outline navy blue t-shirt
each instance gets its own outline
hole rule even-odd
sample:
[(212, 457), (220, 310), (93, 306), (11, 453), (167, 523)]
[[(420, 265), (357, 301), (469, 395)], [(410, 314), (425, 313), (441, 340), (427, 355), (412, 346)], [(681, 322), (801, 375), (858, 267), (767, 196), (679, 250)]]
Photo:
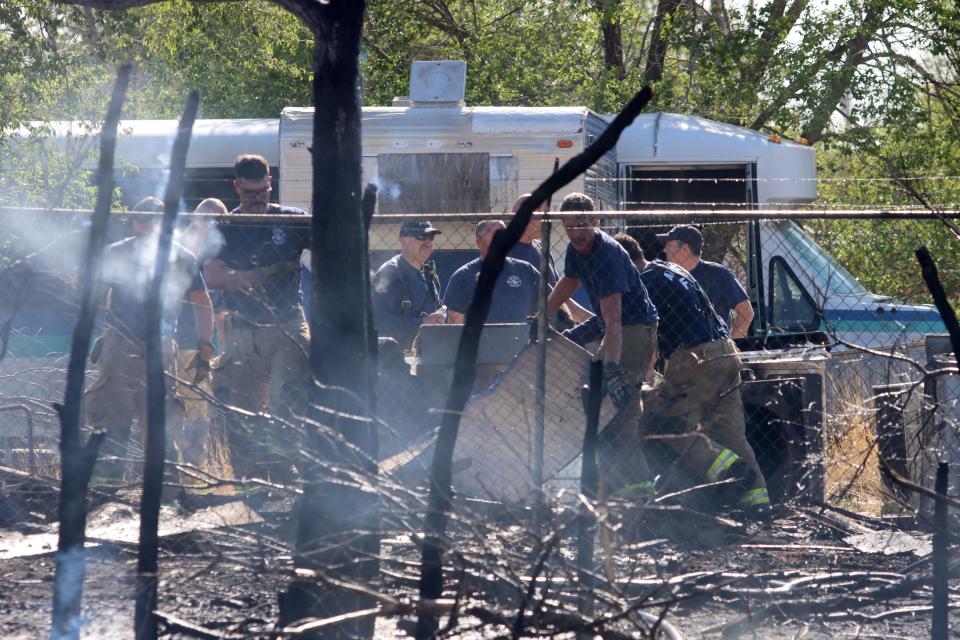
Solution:
[[(155, 246), (147, 248), (146, 243), (151, 240), (134, 236), (109, 245), (104, 249), (103, 266), (103, 286), (110, 290), (108, 307), (104, 319), (106, 325), (125, 336), (143, 341), (146, 335), (145, 298), (154, 267)], [(205, 287), (197, 261), (193, 254), (175, 241), (171, 246), (170, 259), (164, 279), (161, 331), (165, 337), (174, 337), (177, 333), (178, 320), (184, 316), (192, 323), (193, 305), (187, 304), (191, 290), (204, 291)], [(193, 348), (194, 344), (185, 344), (185, 348)]]
[[(538, 306), (539, 273), (527, 262), (513, 259), (508, 257), (495, 285), (487, 319), (487, 323), (524, 323), (527, 317), (536, 313)], [(450, 310), (464, 315), (474, 294), (482, 263), (481, 259), (477, 258), (457, 269), (449, 280), (443, 302)]]
[[(541, 244), (538, 240), (531, 243), (516, 243), (509, 253), (508, 257), (528, 263), (539, 273), (540, 269), (541, 253)], [(551, 259), (549, 262), (549, 272), (548, 283), (551, 287), (556, 284), (558, 277), (554, 266)]]
[(622, 293), (621, 312), (621, 325), (652, 324), (657, 321), (658, 315), (636, 267), (620, 244), (603, 231), (597, 230), (590, 254), (584, 255), (576, 251), (572, 245), (568, 245), (565, 260), (565, 276), (579, 279), (586, 289), (592, 306), (599, 313), (601, 299), (613, 293)]
[[(301, 225), (244, 220), (244, 215), (234, 212), (230, 220), (216, 222), (216, 233), (212, 224), (205, 235), (204, 243), (222, 242), (222, 246), (215, 254), (206, 247), (200, 251), (202, 255), (215, 255), (231, 269), (245, 271), (277, 266), (277, 275), (264, 283), (261, 291), (222, 291), (222, 306), (241, 318), (252, 322), (270, 324), (291, 319), (300, 313), (299, 264), (301, 252), (310, 245), (310, 225), (308, 219)], [(269, 204), (267, 209), (270, 214), (307, 215), (302, 209)]]
[(726, 337), (728, 333), (726, 326), (714, 311), (702, 289), (694, 278), (679, 266), (657, 260), (649, 262), (640, 275), (659, 314), (658, 337), (659, 356), (666, 359), (678, 348), (687, 348)]
[(734, 274), (727, 268), (720, 264), (701, 260), (690, 273), (701, 286), (713, 305), (717, 313), (726, 324), (730, 326), (732, 310), (740, 303), (750, 298)]

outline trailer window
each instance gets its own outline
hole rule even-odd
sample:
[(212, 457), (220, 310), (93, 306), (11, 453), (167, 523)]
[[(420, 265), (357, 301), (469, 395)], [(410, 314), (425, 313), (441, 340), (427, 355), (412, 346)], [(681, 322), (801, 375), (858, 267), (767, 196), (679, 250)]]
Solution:
[(770, 262), (770, 297), (769, 328), (772, 333), (790, 333), (812, 331), (818, 328), (819, 320), (816, 308), (812, 300), (782, 258), (774, 257)]
[(655, 168), (639, 166), (627, 167), (625, 188), (622, 194), (621, 208), (625, 210), (660, 209), (721, 209), (752, 208), (755, 190), (748, 176), (747, 165), (710, 165), (706, 166), (660, 167)]

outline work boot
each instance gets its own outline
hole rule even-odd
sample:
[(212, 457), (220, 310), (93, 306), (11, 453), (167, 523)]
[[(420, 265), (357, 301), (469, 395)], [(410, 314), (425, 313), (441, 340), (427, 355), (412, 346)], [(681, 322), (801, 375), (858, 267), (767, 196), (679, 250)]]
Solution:
[(738, 458), (729, 468), (718, 481), (724, 482), (713, 487), (714, 492), (713, 503), (720, 510), (734, 506), (741, 506), (741, 499), (752, 486), (756, 478), (756, 473), (743, 460)]

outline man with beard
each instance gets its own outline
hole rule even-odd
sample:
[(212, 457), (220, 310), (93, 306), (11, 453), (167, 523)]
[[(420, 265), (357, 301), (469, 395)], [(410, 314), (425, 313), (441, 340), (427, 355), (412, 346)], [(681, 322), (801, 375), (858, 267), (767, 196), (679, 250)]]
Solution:
[[(262, 156), (242, 155), (236, 159), (234, 186), (241, 204), (230, 212), (229, 220), (218, 223), (206, 232), (207, 243), (219, 242), (220, 248), (203, 265), (203, 273), (209, 287), (220, 290), (225, 313), (223, 351), (213, 377), (214, 392), (222, 402), (256, 412), (264, 411), (282, 418), (305, 413), (307, 397), (309, 331), (301, 304), (299, 284), (301, 252), (308, 247), (310, 231), (308, 219), (302, 225), (280, 220), (272, 222), (263, 218), (274, 216), (307, 216), (303, 210), (270, 203), (271, 179), (268, 163)], [(265, 430), (231, 411), (227, 413), (227, 432), (234, 472), (239, 477), (266, 473), (282, 479), (290, 473), (290, 451), (296, 448), (296, 436), (282, 436), (282, 424)], [(255, 220), (244, 220), (253, 215), (260, 216)]]

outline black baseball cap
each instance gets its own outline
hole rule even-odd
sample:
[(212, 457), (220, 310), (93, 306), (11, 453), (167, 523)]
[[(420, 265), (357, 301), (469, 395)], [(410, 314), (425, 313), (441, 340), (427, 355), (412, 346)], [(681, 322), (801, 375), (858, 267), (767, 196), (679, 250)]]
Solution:
[(431, 225), (429, 221), (425, 220), (407, 220), (402, 223), (399, 234), (400, 237), (415, 237), (423, 240), (425, 236), (438, 234), (442, 232)]
[(703, 237), (700, 231), (695, 227), (688, 225), (676, 225), (669, 232), (662, 234), (657, 234), (656, 237), (664, 243), (672, 240), (676, 240), (684, 243), (690, 246), (695, 253), (702, 250), (703, 242)]

